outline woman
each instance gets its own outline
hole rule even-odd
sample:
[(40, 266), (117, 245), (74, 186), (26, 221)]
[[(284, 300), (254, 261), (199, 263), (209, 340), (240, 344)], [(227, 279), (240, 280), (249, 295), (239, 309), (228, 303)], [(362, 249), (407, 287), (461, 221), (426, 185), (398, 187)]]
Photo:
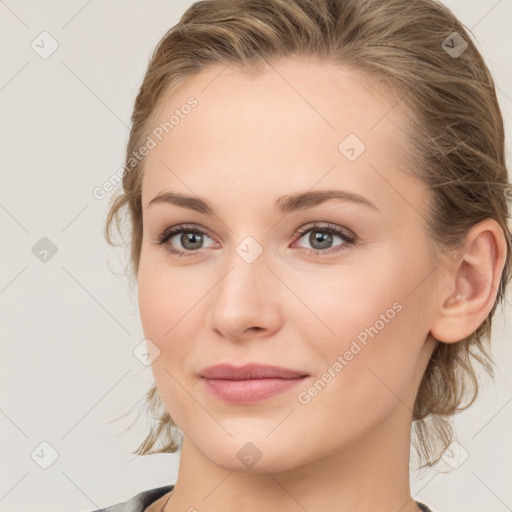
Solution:
[(491, 320), (511, 277), (503, 123), (490, 73), (466, 31), (449, 10), (433, 0), (208, 0), (192, 5), (157, 45), (135, 103), (121, 194), (111, 204), (105, 235), (126, 205), (131, 228), (131, 272), (137, 280), (141, 318), (156, 385), (147, 395), (147, 405), (160, 421), (136, 453), (181, 452), (177, 484), (146, 491), (106, 511), (179, 511), (337, 510), (395, 512), (430, 511), (428, 506), (412, 499), (408, 482), (412, 424), (416, 449), (425, 466), (437, 462), (451, 442), (450, 416), (472, 403), (478, 391), (473, 360), (491, 368), (483, 342), (490, 334)]

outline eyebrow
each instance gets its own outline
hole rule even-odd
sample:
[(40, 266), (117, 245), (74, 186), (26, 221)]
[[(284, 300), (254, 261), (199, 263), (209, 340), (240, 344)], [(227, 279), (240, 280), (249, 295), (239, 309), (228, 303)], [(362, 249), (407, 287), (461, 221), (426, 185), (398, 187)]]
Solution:
[[(296, 211), (305, 210), (319, 205), (331, 200), (337, 200), (353, 202), (376, 210), (380, 210), (373, 203), (366, 198), (358, 194), (352, 192), (340, 190), (320, 190), (318, 191), (310, 191), (298, 193), (294, 195), (285, 195), (278, 198), (275, 203), (274, 210), (276, 213), (285, 214)], [(147, 208), (154, 204), (163, 203), (167, 203), (198, 212), (207, 215), (211, 215), (215, 214), (214, 210), (203, 198), (188, 196), (174, 192), (165, 192), (156, 196), (148, 203)]]

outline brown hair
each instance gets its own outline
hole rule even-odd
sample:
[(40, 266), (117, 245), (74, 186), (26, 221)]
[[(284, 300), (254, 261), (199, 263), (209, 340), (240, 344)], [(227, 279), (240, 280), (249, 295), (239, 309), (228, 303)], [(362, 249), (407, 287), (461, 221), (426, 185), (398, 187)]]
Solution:
[[(452, 440), (451, 416), (472, 404), (478, 393), (478, 378), (472, 363), (477, 362), (493, 377), (493, 362), (483, 342), (490, 342), (491, 321), (497, 307), (504, 299), (505, 290), (511, 276), (511, 235), (507, 226), (508, 213), (507, 194), (509, 190), (505, 157), (503, 120), (497, 100), (493, 78), (465, 28), (445, 6), (433, 0), (205, 0), (190, 6), (177, 24), (164, 35), (155, 49), (135, 102), (122, 182), (123, 192), (112, 198), (105, 226), (105, 236), (111, 245), (110, 229), (114, 219), (120, 229), (120, 210), (127, 205), (131, 232), (130, 278), (137, 277), (142, 237), (141, 187), (144, 161), (132, 157), (144, 144), (159, 106), (178, 85), (210, 64), (221, 63), (256, 72), (266, 61), (295, 56), (308, 56), (350, 67), (387, 84), (401, 96), (398, 107), (410, 118), (409, 144), (414, 175), (427, 184), (432, 192), (428, 223), (429, 236), (437, 248), (448, 251), (458, 250), (468, 229), (483, 219), (494, 218), (506, 234), (507, 258), (494, 305), (488, 316), (473, 334), (456, 343), (438, 342), (421, 381), (413, 410), (414, 432), (413, 443), (425, 466), (435, 464)], [(176, 451), (180, 448), (172, 431), (179, 431), (162, 403), (154, 384), (145, 396), (145, 404), (157, 424), (134, 453), (141, 455)], [(163, 446), (154, 450), (158, 440)]]

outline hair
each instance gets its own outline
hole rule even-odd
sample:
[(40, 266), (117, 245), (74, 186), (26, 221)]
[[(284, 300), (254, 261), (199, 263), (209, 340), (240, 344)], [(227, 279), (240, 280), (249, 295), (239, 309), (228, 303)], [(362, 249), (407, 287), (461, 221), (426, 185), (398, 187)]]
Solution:
[[(396, 106), (411, 121), (407, 131), (411, 173), (429, 186), (431, 193), (427, 222), (428, 235), (439, 251), (456, 251), (462, 247), (465, 235), (472, 226), (487, 218), (495, 219), (505, 232), (507, 255), (495, 302), (485, 321), (468, 337), (455, 343), (445, 343), (438, 340), (421, 381), (412, 412), (413, 432), (412, 441), (423, 467), (435, 465), (454, 438), (450, 417), (470, 406), (477, 397), (479, 385), (475, 366), (477, 362), (492, 378), (494, 363), (489, 352), (492, 319), (499, 304), (504, 301), (505, 291), (511, 276), (511, 234), (507, 226), (509, 186), (505, 158), (504, 126), (491, 73), (465, 28), (447, 7), (434, 0), (203, 0), (190, 5), (177, 24), (167, 31), (155, 48), (135, 101), (122, 181), (123, 191), (111, 198), (104, 233), (108, 243), (115, 246), (110, 234), (114, 219), (119, 232), (121, 211), (127, 206), (131, 253), (129, 263), (130, 279), (137, 278), (143, 230), (141, 193), (145, 159), (132, 158), (144, 144), (159, 107), (176, 87), (211, 64), (225, 64), (256, 73), (265, 63), (291, 57), (308, 57), (345, 66), (386, 84), (401, 96)], [(133, 454), (144, 455), (177, 451), (180, 447), (172, 430), (179, 431), (163, 404), (154, 383), (145, 396), (145, 406), (157, 423)], [(443, 42), (456, 33), (468, 47), (459, 55), (449, 54)]]

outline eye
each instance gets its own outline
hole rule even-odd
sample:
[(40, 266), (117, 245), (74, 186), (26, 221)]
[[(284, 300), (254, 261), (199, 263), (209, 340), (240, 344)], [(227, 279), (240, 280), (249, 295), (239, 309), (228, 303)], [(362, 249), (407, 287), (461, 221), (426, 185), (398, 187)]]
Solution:
[[(344, 228), (330, 224), (324, 225), (315, 222), (311, 225), (303, 227), (294, 234), (294, 238), (300, 239), (309, 233), (307, 240), (312, 246), (312, 248), (304, 247), (300, 247), (301, 252), (315, 255), (336, 253), (355, 243), (356, 237), (352, 232)], [(181, 225), (177, 225), (162, 232), (153, 244), (159, 246), (165, 246), (165, 250), (170, 254), (176, 255), (182, 257), (196, 256), (204, 249), (203, 245), (205, 238), (212, 239), (206, 231), (195, 226)], [(335, 239), (339, 239), (342, 243), (331, 247)], [(215, 242), (213, 246), (219, 246)]]
[[(210, 238), (207, 233), (207, 232), (194, 226), (179, 225), (168, 229), (158, 236), (153, 245), (165, 246), (165, 249), (168, 253), (180, 256), (193, 256), (197, 254), (202, 247), (201, 246), (205, 237)], [(172, 248), (178, 242), (182, 246), (184, 250)], [(174, 237), (176, 240), (173, 245), (166, 243), (172, 240)]]
[[(301, 252), (315, 255), (336, 253), (347, 248), (349, 246), (354, 244), (356, 238), (353, 233), (346, 229), (332, 224), (322, 225), (319, 223), (314, 223), (313, 226), (307, 226), (299, 230), (295, 233), (295, 237), (302, 238), (309, 233), (309, 235), (306, 239), (309, 244), (311, 244), (312, 248), (301, 248)], [(335, 239), (339, 239), (342, 243), (332, 246)]]

